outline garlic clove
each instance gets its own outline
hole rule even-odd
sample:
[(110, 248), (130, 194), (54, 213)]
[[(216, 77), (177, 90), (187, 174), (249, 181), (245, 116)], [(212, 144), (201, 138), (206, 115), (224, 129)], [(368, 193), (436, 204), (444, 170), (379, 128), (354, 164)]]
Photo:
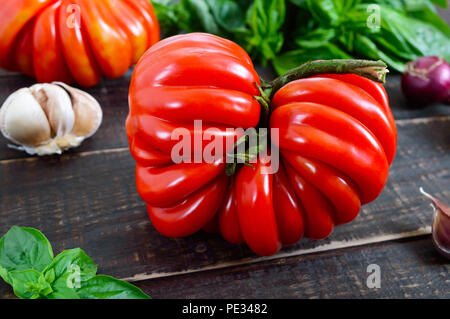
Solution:
[(45, 113), (41, 106), (28, 88), (22, 88), (9, 96), (0, 109), (0, 130), (5, 137), (15, 143), (30, 146), (38, 145), (46, 142), (51, 139), (51, 129)]
[(46, 114), (54, 136), (58, 138), (62, 137), (71, 132), (74, 126), (75, 119), (75, 115), (72, 107), (72, 103), (69, 94), (64, 89), (59, 86), (51, 84), (36, 84), (30, 87), (30, 90)]
[(67, 85), (61, 82), (54, 82), (52, 83), (63, 87), (69, 94), (71, 99), (73, 111), (75, 115), (75, 121), (72, 132), (75, 136), (87, 138), (93, 135), (98, 129), (102, 121), (103, 116), (101, 107), (95, 98), (85, 92)]
[(440, 201), (424, 191), (421, 187), (420, 189), (421, 193), (432, 201), (432, 205), (434, 209), (434, 213), (432, 225), (432, 239), (435, 246), (439, 253), (450, 260), (450, 208)]

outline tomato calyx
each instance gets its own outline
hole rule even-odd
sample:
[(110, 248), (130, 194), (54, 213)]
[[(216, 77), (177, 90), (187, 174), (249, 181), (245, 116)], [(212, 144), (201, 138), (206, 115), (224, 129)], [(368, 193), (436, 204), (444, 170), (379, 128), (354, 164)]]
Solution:
[[(254, 98), (258, 101), (261, 106), (262, 110), (261, 113), (260, 122), (258, 123), (258, 127), (265, 128), (269, 127), (268, 126), (270, 114), (270, 106), (271, 100), (269, 96), (265, 91), (259, 84), (255, 82), (255, 86), (257, 87), (260, 94), (259, 96), (254, 96)], [(268, 85), (266, 84), (268, 83), (261, 79), (261, 81), (263, 85)]]
[[(380, 83), (385, 83), (386, 74), (389, 72), (385, 63), (381, 60), (375, 61), (370, 60), (348, 59), (337, 59), (333, 60), (319, 60), (307, 62), (293, 69), (278, 77), (272, 81), (268, 82), (261, 79), (261, 85), (255, 82), (255, 84), (260, 94), (254, 96), (261, 106), (261, 115), (257, 128), (267, 129), (265, 130), (260, 130), (260, 133), (254, 132), (250, 134), (256, 134), (258, 143), (255, 145), (249, 145), (249, 135), (244, 135), (234, 144), (233, 151), (227, 155), (226, 175), (230, 176), (234, 175), (238, 164), (243, 164), (254, 168), (251, 162), (256, 160), (261, 151), (265, 150), (270, 142), (270, 136), (267, 136), (268, 132), (272, 99), (277, 91), (290, 82), (301, 79), (316, 76), (323, 74), (355, 74)], [(245, 151), (236, 152), (237, 146), (245, 144)]]
[[(256, 160), (261, 151), (265, 150), (268, 146), (268, 142), (267, 129), (263, 129), (258, 131), (254, 130), (249, 131), (249, 133), (244, 135), (235, 143), (233, 148), (233, 152), (227, 154), (227, 163), (225, 172), (227, 176), (231, 176), (235, 173), (237, 165), (240, 163), (250, 167), (255, 168), (255, 166), (251, 163), (256, 163)], [(234, 152), (238, 149), (239, 145), (245, 146), (244, 152)], [(248, 140), (252, 139), (258, 142), (254, 145), (251, 145)], [(231, 162), (229, 161), (231, 158)]]

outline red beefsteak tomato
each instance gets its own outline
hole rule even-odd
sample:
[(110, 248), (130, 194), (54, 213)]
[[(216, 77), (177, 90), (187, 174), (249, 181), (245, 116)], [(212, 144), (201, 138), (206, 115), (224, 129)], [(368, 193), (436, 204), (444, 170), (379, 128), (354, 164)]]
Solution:
[(114, 78), (122, 76), (140, 57), (150, 46), (159, 40), (159, 26), (152, 6), (148, 0), (0, 0), (0, 68), (22, 72), (42, 82), (62, 81), (68, 83), (75, 82), (83, 86), (92, 86), (97, 84), (103, 76)]
[[(147, 51), (136, 67), (131, 82), (129, 96), (130, 109), (126, 127), (131, 152), (136, 161), (136, 181), (138, 192), (147, 204), (149, 216), (155, 228), (164, 235), (171, 237), (187, 236), (201, 230), (218, 230), (226, 240), (237, 244), (245, 242), (258, 255), (272, 255), (285, 245), (294, 244), (303, 237), (318, 239), (327, 237), (335, 225), (351, 222), (357, 215), (361, 205), (374, 200), (381, 192), (387, 180), (389, 167), (394, 158), (396, 146), (396, 129), (385, 90), (381, 84), (356, 74), (313, 74), (309, 77), (286, 81), (267, 97), (258, 86), (263, 86), (246, 52), (235, 43), (209, 34), (192, 33), (172, 37), (159, 42)], [(227, 128), (249, 128), (263, 125), (279, 130), (278, 139), (273, 136), (268, 148), (279, 149), (281, 159), (278, 170), (272, 171), (266, 154), (259, 154), (253, 166), (237, 164), (234, 176), (228, 176), (224, 159), (213, 162), (174, 162), (171, 153), (177, 141), (172, 139), (172, 131), (182, 127), (191, 137), (206, 132), (207, 128), (216, 127), (214, 138), (232, 137), (235, 142), (240, 136), (235, 132), (231, 133)], [(191, 139), (192, 152), (204, 150), (208, 146)], [(200, 129), (193, 124), (195, 120), (202, 120), (203, 125)], [(262, 95), (270, 108), (264, 108), (260, 102)], [(270, 173), (262, 172), (265, 167)]]

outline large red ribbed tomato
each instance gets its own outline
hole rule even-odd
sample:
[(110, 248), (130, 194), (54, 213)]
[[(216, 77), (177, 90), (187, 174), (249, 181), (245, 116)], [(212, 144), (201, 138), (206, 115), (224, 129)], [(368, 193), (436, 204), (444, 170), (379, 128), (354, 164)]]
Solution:
[[(136, 181), (139, 194), (146, 201), (149, 215), (155, 228), (164, 235), (172, 237), (188, 236), (202, 229), (219, 229), (223, 237), (233, 243), (246, 243), (256, 254), (269, 255), (276, 253), (282, 246), (295, 243), (304, 236), (316, 239), (328, 237), (335, 225), (349, 222), (357, 216), (361, 205), (374, 200), (381, 192), (387, 180), (389, 166), (394, 157), (396, 145), (396, 130), (385, 92), (381, 84), (353, 74), (316, 76), (290, 82), (275, 93), (270, 103), (270, 128), (279, 128), (279, 139), (272, 139), (271, 148), (280, 150), (281, 160), (279, 170), (264, 174), (261, 168), (270, 168), (270, 162), (262, 154), (254, 166), (238, 165), (234, 175), (227, 177), (223, 159), (213, 163), (174, 163), (171, 158), (172, 147), (178, 142), (171, 139), (172, 130), (180, 127), (185, 128), (194, 136), (194, 120), (203, 120), (203, 131), (210, 127), (218, 127), (216, 138), (227, 136), (226, 128), (261, 126), (263, 109), (254, 97), (260, 95), (257, 85), (261, 83), (247, 54), (236, 43), (211, 35), (194, 33), (165, 39), (148, 50), (135, 68), (129, 94), (130, 111), (126, 125), (131, 152), (136, 161)], [(199, 144), (191, 140), (192, 150), (205, 148), (205, 142)]]
[(0, 0), (0, 68), (22, 72), (42, 82), (62, 81), (67, 83), (76, 82), (83, 86), (92, 86), (98, 83), (103, 75), (109, 78), (116, 78), (122, 76), (132, 64), (136, 63), (145, 50), (159, 40), (159, 26), (151, 4), (148, 0)]

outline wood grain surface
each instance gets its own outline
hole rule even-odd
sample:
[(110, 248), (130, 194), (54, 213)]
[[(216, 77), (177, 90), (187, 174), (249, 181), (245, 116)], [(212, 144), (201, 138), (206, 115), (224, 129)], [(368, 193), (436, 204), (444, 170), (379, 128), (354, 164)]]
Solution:
[[(103, 80), (99, 86), (86, 90), (97, 98), (103, 107), (104, 121), (98, 133), (78, 148), (65, 153), (61, 156), (35, 157), (8, 148), (5, 138), (0, 137), (0, 234), (5, 233), (13, 224), (38, 228), (48, 237), (57, 253), (65, 249), (81, 247), (99, 264), (99, 272), (132, 281), (155, 298), (245, 298), (293, 297), (297, 298), (394, 297), (450, 297), (450, 264), (434, 252), (429, 236), (432, 211), (428, 201), (418, 192), (419, 186), (443, 200), (450, 200), (450, 107), (440, 103), (424, 108), (410, 109), (400, 90), (400, 75), (389, 76), (386, 86), (398, 129), (398, 150), (387, 185), (382, 194), (374, 203), (364, 206), (358, 218), (350, 224), (338, 227), (328, 239), (320, 241), (302, 240), (299, 244), (285, 248), (277, 255), (270, 257), (256, 257), (247, 247), (230, 245), (217, 236), (201, 233), (182, 239), (171, 239), (163, 237), (154, 230), (147, 216), (143, 202), (137, 194), (134, 183), (134, 162), (128, 151), (124, 123), (128, 112), (127, 93), (132, 70), (119, 80)], [(34, 80), (18, 74), (0, 72), (0, 104), (16, 89), (34, 84)], [(366, 267), (372, 263), (380, 265), (382, 273), (382, 288), (374, 290), (368, 289), (365, 283), (367, 276)], [(8, 285), (0, 282), (0, 297), (14, 298)], [(272, 70), (258, 69), (265, 79), (271, 79)]]
[[(443, 105), (435, 105), (425, 109), (408, 110), (399, 90), (399, 76), (391, 76), (386, 86), (389, 93), (398, 128), (398, 150), (386, 188), (377, 200), (363, 208), (360, 215), (353, 223), (339, 227), (328, 239), (321, 241), (302, 240), (299, 244), (284, 249), (277, 255), (268, 258), (255, 256), (244, 246), (234, 246), (213, 235), (201, 233), (182, 239), (170, 239), (162, 236), (153, 229), (134, 186), (134, 162), (129, 153), (123, 125), (127, 114), (127, 89), (131, 73), (117, 81), (103, 81), (100, 86), (89, 90), (102, 104), (105, 115), (104, 123), (98, 133), (79, 148), (59, 156), (31, 157), (6, 147), (6, 141), (0, 140), (0, 234), (5, 233), (12, 224), (39, 228), (51, 240), (56, 252), (75, 247), (82, 247), (99, 265), (99, 272), (136, 282), (154, 297), (361, 297), (449, 296), (448, 277), (442, 282), (437, 279), (447, 276), (450, 268), (440, 257), (435, 256), (428, 237), (432, 212), (429, 202), (418, 192), (420, 186), (442, 199), (450, 198), (450, 108)], [(366, 263), (373, 259), (385, 268), (386, 278), (391, 278), (377, 294), (368, 290), (364, 283)], [(4, 100), (10, 92), (33, 81), (19, 75), (2, 75), (0, 79), (0, 100)], [(1, 282), (0, 295), (11, 296), (11, 290)], [(426, 278), (434, 278), (429, 289), (424, 289)], [(415, 269), (399, 271), (404, 262)], [(427, 262), (416, 257), (423, 254), (431, 256)], [(333, 291), (326, 285), (327, 280), (332, 282)], [(225, 288), (214, 290), (214, 283)], [(289, 276), (290, 269), (298, 275)], [(265, 285), (272, 289), (260, 289)], [(319, 284), (312, 285), (319, 278)]]
[[(183, 298), (187, 295), (193, 298), (362, 298), (450, 298), (450, 273), (448, 265), (433, 248), (428, 236), (422, 236), (413, 240), (403, 240), (373, 244), (368, 247), (355, 247), (310, 255), (279, 259), (256, 264), (252, 264), (182, 276), (163, 278), (141, 282), (140, 287), (155, 298)], [(380, 265), (380, 288), (367, 288), (367, 278), (372, 272), (367, 271), (369, 265)]]

